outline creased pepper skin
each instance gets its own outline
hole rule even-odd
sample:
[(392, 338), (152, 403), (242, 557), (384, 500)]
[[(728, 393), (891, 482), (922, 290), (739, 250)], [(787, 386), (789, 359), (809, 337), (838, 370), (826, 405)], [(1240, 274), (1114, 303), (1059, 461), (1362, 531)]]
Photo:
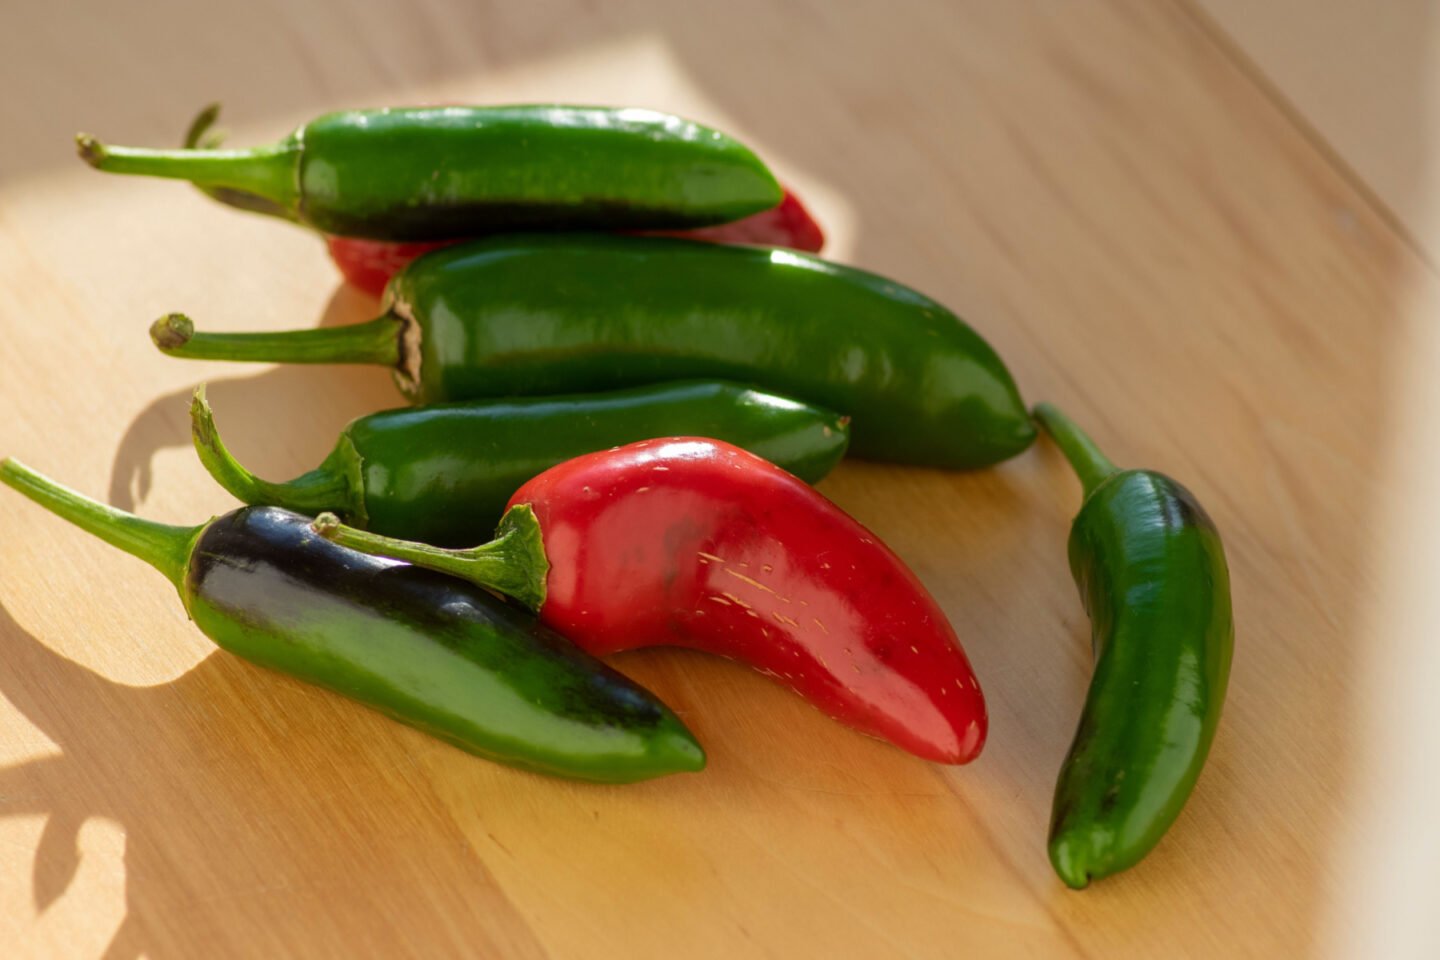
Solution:
[(184, 594), (196, 625), (221, 647), (248, 660), (335, 691), (473, 753), (537, 772), (603, 782), (629, 782), (703, 766), (703, 754), (683, 725), (658, 700), (518, 610), (459, 580), (336, 546), (311, 532), (308, 518), (273, 508), (246, 508), (213, 520), (197, 539), (185, 577)]
[(1049, 845), (1051, 863), (1067, 885), (1076, 888), (1134, 865), (1155, 846), (1179, 814), (1199, 776), (1217, 728), (1230, 671), (1234, 633), (1227, 566), (1218, 530), (1190, 492), (1172, 479), (1152, 471), (1130, 470), (1113, 473), (1090, 493), (1073, 524), (1069, 542), (1069, 564), (1092, 622), (1095, 667), (1084, 710), (1055, 791)]
[(493, 396), (608, 390), (676, 378), (717, 378), (746, 382), (853, 416), (851, 452), (863, 458), (955, 468), (982, 467), (1016, 455), (1036, 436), (1009, 371), (989, 345), (950, 311), (922, 294), (879, 276), (791, 251), (711, 245), (672, 239), (583, 235), (494, 237), (424, 255), (397, 277), (386, 292), (391, 314), (414, 319), (419, 335), (418, 380), (398, 379), (413, 401), (423, 403)]
[(836, 720), (933, 761), (956, 764), (973, 760), (982, 748), (988, 727), (984, 697), (945, 613), (912, 572), (876, 536), (800, 480), (742, 450), (713, 440), (678, 438), (643, 442), (576, 458), (537, 477), (518, 491), (510, 503), (533, 508), (550, 566), (541, 618), (595, 656), (654, 645), (684, 646), (737, 659), (780, 681)]

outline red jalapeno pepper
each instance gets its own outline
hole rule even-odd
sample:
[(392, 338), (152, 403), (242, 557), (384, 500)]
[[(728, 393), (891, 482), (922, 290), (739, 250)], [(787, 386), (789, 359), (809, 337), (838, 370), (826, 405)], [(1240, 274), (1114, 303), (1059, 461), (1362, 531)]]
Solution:
[[(778, 206), (730, 223), (682, 231), (660, 232), (656, 234), (711, 242), (783, 247), (819, 254), (825, 244), (822, 228), (792, 191), (787, 190)], [(395, 242), (326, 234), (327, 249), (335, 265), (348, 283), (374, 296), (380, 296), (390, 279), (422, 254), (463, 241)]]
[(983, 747), (987, 726), (984, 696), (944, 612), (911, 571), (876, 536), (802, 481), (744, 450), (710, 439), (673, 438), (640, 442), (570, 460), (543, 473), (516, 492), (494, 542), (466, 550), (447, 550), (345, 528), (330, 514), (316, 520), (317, 531), (343, 545), (454, 574), (520, 600), (588, 652), (602, 654), (655, 645), (681, 645), (741, 660), (786, 684), (835, 719), (925, 758), (946, 763), (968, 763)]

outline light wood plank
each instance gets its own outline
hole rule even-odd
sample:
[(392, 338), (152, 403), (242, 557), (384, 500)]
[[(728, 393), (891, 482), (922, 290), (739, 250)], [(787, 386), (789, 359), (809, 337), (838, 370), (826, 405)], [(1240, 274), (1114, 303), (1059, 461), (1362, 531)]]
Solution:
[(1175, 832), (1142, 867), (1079, 895), (1063, 890), (1044, 857), (1049, 797), (1088, 679), (1087, 629), (1063, 556), (1079, 489), (1048, 445), (988, 473), (956, 474), (848, 463), (822, 488), (905, 556), (952, 616), (988, 691), (993, 739), (974, 767), (942, 770), (847, 732), (745, 669), (684, 652), (646, 652), (615, 661), (678, 708), (711, 751), (706, 773), (617, 790), (553, 782), (480, 762), (342, 701), (211, 652), (157, 576), (7, 494), (0, 501), (0, 941), (21, 956), (90, 956), (113, 936), (110, 956), (287, 955), (1118, 957), (1293, 956), (1319, 947), (1321, 920), (1338, 907), (1340, 858), (1326, 845), (1356, 808), (1359, 722), (1371, 708), (1354, 679), (1375, 636), (1377, 500), (1391, 490), (1384, 454), (1399, 442), (1392, 373), (1417, 344), (1404, 312), (1436, 285), (1421, 261), (1287, 115), (1182, 8), (1124, 0), (1087, 4), (472, 3), (215, 6), (166, 0), (137, 9), (98, 4), (26, 6), (0, 38), (0, 79), (13, 91), (37, 75), (64, 79), (0, 104), (8, 141), (0, 170), (0, 340), (1, 450), (163, 521), (195, 520), (230, 507), (185, 449), (185, 396), (201, 378), (239, 456), (274, 476), (314, 466), (346, 419), (396, 401), (381, 371), (251, 369), (167, 361), (150, 350), (143, 328), (158, 313), (181, 308), (216, 325), (267, 328), (361, 320), (374, 305), (340, 291), (317, 243), (299, 231), (219, 209), (176, 185), (98, 177), (71, 159), (68, 137), (78, 125), (120, 142), (168, 142), (201, 103), (219, 94), (233, 103), (238, 140), (259, 141), (329, 107), (368, 103), (569, 99), (673, 108), (749, 138), (818, 208), (845, 259), (916, 285), (969, 316), (1009, 360), (1026, 394), (1066, 404), (1119, 460), (1180, 476), (1213, 512), (1230, 549), (1239, 636), (1231, 699), (1209, 768)]
[(1377, 198), (1421, 247), (1431, 264), (1440, 263), (1440, 195), (1433, 170), (1440, 120), (1440, 10), (1432, 0), (1389, 0), (1383, 3), (1352, 3), (1341, 0), (1274, 0), (1260, 4), (1234, 0), (1186, 0), (1203, 14), (1297, 114)]

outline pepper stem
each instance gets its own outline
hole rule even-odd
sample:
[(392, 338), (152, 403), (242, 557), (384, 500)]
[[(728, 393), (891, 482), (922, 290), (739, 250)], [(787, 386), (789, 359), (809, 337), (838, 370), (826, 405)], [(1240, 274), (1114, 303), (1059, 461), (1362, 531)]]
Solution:
[(110, 146), (83, 132), (75, 137), (79, 156), (94, 168), (105, 172), (143, 175), (185, 180), (205, 188), (229, 188), (269, 202), (295, 216), (299, 206), (298, 172), (301, 150), (299, 143), (292, 139), (277, 144), (241, 150), (195, 149), (153, 149)]
[(318, 364), (375, 364), (398, 368), (401, 357), (400, 337), (405, 323), (391, 314), (351, 326), (278, 332), (230, 333), (197, 333), (191, 320), (183, 314), (171, 313), (157, 320), (150, 328), (151, 339), (162, 352), (182, 358), (239, 361)]
[(1032, 416), (1058, 446), (1077, 474), (1084, 488), (1084, 494), (1087, 498), (1097, 487), (1118, 470), (1114, 463), (1107, 458), (1086, 434), (1053, 404), (1042, 403), (1033, 407)]
[(496, 538), (487, 544), (465, 549), (448, 549), (387, 537), (346, 526), (332, 513), (322, 513), (311, 525), (316, 533), (340, 545), (363, 553), (381, 555), (462, 578), (490, 590), (514, 598), (532, 611), (539, 611), (546, 599), (546, 580), (550, 566), (545, 551), (539, 523), (530, 504), (519, 504), (508, 509), (498, 525)]
[(256, 477), (235, 460), (220, 438), (202, 384), (195, 389), (190, 409), (193, 443), (199, 458), (209, 474), (227, 491), (245, 504), (276, 506), (311, 515), (321, 511), (345, 509), (352, 499), (349, 479), (344, 473), (331, 469), (328, 462), (288, 482), (274, 483)]
[[(198, 189), (215, 200), (240, 209), (279, 217), (297, 223), (302, 223), (298, 211), (270, 199), (233, 188), (199, 185)], [(214, 126), (219, 116), (221, 104), (213, 103), (206, 106), (192, 121), (186, 132), (182, 145), (187, 150), (217, 150), (223, 142), (224, 134)]]
[(0, 481), (59, 516), (116, 547), (151, 564), (168, 578), (177, 590), (181, 589), (193, 542), (203, 527), (174, 526), (147, 520), (90, 499), (41, 475), (15, 460), (7, 458), (0, 461)]

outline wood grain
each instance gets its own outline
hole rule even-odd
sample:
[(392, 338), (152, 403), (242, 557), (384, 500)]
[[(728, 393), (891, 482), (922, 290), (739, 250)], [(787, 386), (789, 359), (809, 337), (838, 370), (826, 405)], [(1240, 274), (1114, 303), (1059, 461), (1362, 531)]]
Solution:
[(1398, 415), (1390, 376), (1415, 345), (1405, 309), (1437, 288), (1428, 268), (1321, 148), (1185, 9), (1162, 3), (618, 3), (210, 4), (161, 0), (138, 9), (95, 2), (8, 10), (0, 41), (0, 82), (34, 94), (0, 100), (0, 285), (1, 450), (91, 493), (165, 521), (192, 522), (232, 507), (187, 450), (185, 397), (201, 378), (236, 454), (263, 474), (287, 476), (316, 464), (346, 419), (397, 402), (382, 371), (257, 369), (170, 361), (153, 352), (143, 331), (153, 316), (177, 308), (216, 326), (268, 329), (365, 319), (375, 304), (337, 286), (319, 244), (303, 232), (222, 209), (176, 184), (98, 177), (72, 160), (69, 139), (77, 127), (120, 142), (170, 143), (201, 104), (219, 96), (232, 106), (236, 141), (259, 142), (329, 107), (426, 101), (580, 100), (675, 109), (753, 142), (832, 228), (836, 256), (918, 286), (970, 318), (1008, 360), (1027, 396), (1064, 404), (1118, 460), (1182, 477), (1217, 519), (1232, 565), (1239, 642), (1225, 721), (1197, 793), (1169, 838), (1140, 868), (1075, 895), (1051, 874), (1043, 844), (1052, 786), (1089, 678), (1088, 629), (1063, 557), (1079, 486), (1046, 444), (997, 469), (970, 475), (847, 463), (822, 489), (905, 556), (950, 614), (987, 689), (993, 737), (973, 767), (937, 768), (850, 733), (740, 666), (668, 650), (615, 660), (677, 708), (711, 753), (707, 772), (618, 790), (550, 781), (478, 761), (341, 700), (212, 652), (156, 574), (6, 493), (0, 505), (0, 934), (6, 956), (1023, 957), (1278, 957), (1316, 952), (1323, 918), (1337, 909), (1337, 861), (1327, 842), (1355, 810), (1359, 663), (1380, 645), (1364, 612), (1377, 591), (1374, 527)]
[(1432, 171), (1435, 146), (1440, 136), (1440, 115), (1435, 108), (1440, 92), (1440, 8), (1428, 0), (1395, 0), (1382, 4), (1277, 0), (1259, 5), (1238, 0), (1184, 0), (1214, 20), (1240, 58), (1253, 66), (1261, 83), (1270, 87), (1317, 134), (1323, 149), (1356, 175), (1359, 188), (1375, 197), (1394, 218), (1400, 229), (1417, 243), (1430, 265), (1440, 264), (1440, 197)]

